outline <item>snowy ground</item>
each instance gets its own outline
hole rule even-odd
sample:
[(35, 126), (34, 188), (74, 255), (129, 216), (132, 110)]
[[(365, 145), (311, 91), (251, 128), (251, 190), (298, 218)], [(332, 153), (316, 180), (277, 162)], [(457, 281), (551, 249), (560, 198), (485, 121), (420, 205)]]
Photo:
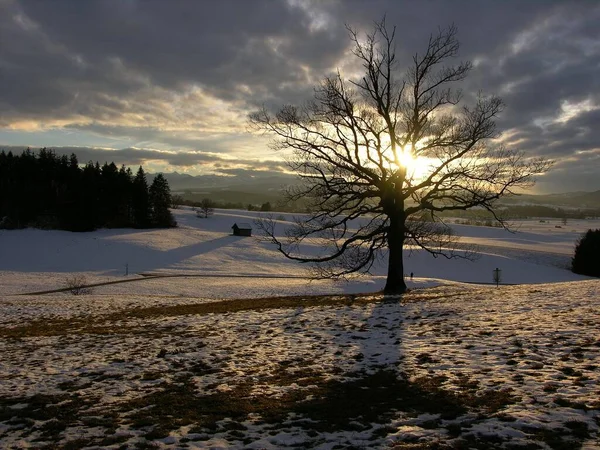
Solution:
[[(376, 292), (384, 286), (385, 266), (376, 267), (373, 276), (361, 278), (352, 283), (313, 282), (308, 286), (305, 279), (266, 280), (258, 277), (303, 277), (307, 275), (304, 266), (284, 258), (269, 244), (255, 239), (231, 236), (231, 226), (236, 222), (252, 222), (260, 213), (241, 211), (218, 210), (210, 219), (198, 219), (192, 210), (182, 209), (175, 212), (180, 228), (167, 230), (101, 230), (91, 233), (36, 230), (0, 230), (0, 294), (26, 293), (61, 288), (74, 273), (84, 274), (89, 283), (125, 280), (127, 271), (127, 278), (140, 278), (139, 273), (183, 274), (225, 277), (218, 279), (205, 278), (134, 282), (96, 288), (95, 292), (110, 295), (146, 294), (196, 296), (219, 298), (253, 297), (280, 294)], [(514, 223), (517, 232), (513, 234), (497, 228), (455, 225), (456, 232), (462, 236), (465, 243), (477, 243), (481, 257), (475, 261), (434, 258), (422, 251), (407, 252), (405, 264), (406, 273), (415, 273), (414, 287), (435, 284), (437, 279), (467, 282), (490, 283), (494, 268), (501, 268), (503, 282), (509, 284), (559, 282), (586, 279), (567, 270), (577, 237), (588, 228), (600, 228), (600, 221), (571, 221), (560, 229), (554, 227), (559, 223), (532, 221)], [(283, 232), (293, 215), (274, 213), (282, 219), (279, 231)], [(245, 275), (253, 278), (243, 280), (233, 279), (233, 275)], [(308, 252), (319, 252), (318, 248), (307, 248)]]
[[(437, 260), (416, 251), (407, 261), (407, 272), (414, 271), (413, 290), (399, 301), (385, 301), (377, 294), (364, 296), (353, 293), (379, 291), (383, 282), (381, 267), (374, 275), (346, 283), (307, 281), (297, 264), (284, 260), (265, 243), (227, 235), (233, 222), (251, 221), (251, 213), (220, 211), (210, 219), (197, 219), (190, 210), (176, 212), (181, 228), (165, 231), (107, 230), (80, 234), (40, 230), (0, 231), (0, 448), (509, 448), (599, 448), (600, 415), (600, 281), (579, 277), (564, 269), (570, 256), (559, 248), (572, 248), (579, 233), (599, 224), (570, 222), (566, 229), (539, 222), (522, 223), (519, 233), (512, 235), (493, 228), (457, 226), (461, 233), (481, 244), (482, 257), (477, 262)], [(43, 295), (16, 294), (61, 288), (73, 274), (85, 274), (87, 282), (126, 282), (95, 287), (91, 294), (76, 297), (65, 292)], [(497, 288), (461, 282), (491, 282), (491, 269), (501, 267), (505, 283), (529, 283)], [(156, 278), (142, 277), (139, 273), (193, 276)]]

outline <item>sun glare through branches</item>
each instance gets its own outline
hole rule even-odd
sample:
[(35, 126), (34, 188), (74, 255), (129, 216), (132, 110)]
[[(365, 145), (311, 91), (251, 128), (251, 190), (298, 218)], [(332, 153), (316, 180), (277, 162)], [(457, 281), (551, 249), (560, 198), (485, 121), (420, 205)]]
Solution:
[(402, 148), (398, 155), (400, 166), (406, 169), (406, 173), (408, 178), (414, 181), (422, 180), (430, 173), (432, 162), (427, 158), (420, 156), (416, 156), (411, 144), (408, 144)]

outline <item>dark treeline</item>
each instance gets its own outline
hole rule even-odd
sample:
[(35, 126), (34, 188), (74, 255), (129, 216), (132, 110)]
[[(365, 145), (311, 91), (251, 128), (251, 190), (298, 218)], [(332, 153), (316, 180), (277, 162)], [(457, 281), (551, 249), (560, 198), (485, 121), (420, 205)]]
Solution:
[(201, 208), (204, 201), (209, 200), (212, 208), (219, 209), (245, 210), (250, 211), (273, 212), (301, 213), (303, 214), (308, 212), (306, 206), (303, 206), (301, 202), (289, 202), (285, 204), (282, 202), (276, 202), (272, 203), (268, 201), (259, 204), (257, 203), (230, 202), (219, 201), (215, 201), (208, 197), (198, 201), (186, 199), (179, 195), (173, 195), (173, 207), (186, 206), (197, 208)]
[[(507, 220), (516, 219), (541, 218), (572, 219), (584, 219), (590, 217), (598, 217), (600, 214), (600, 210), (589, 208), (575, 209), (571, 208), (569, 209), (552, 206), (536, 205), (522, 205), (500, 206), (497, 211), (500, 216)], [(469, 219), (484, 220), (493, 219), (492, 214), (485, 210), (470, 210), (468, 211), (453, 211), (442, 213), (443, 216)]]
[(522, 218), (539, 217), (556, 218), (560, 219), (564, 218), (571, 219), (584, 219), (587, 217), (598, 215), (598, 210), (590, 209), (568, 209), (557, 207), (538, 205), (515, 205), (505, 207), (501, 212), (506, 218)]
[(202, 206), (203, 201), (210, 200), (212, 208), (223, 209), (232, 209), (269, 212), (272, 211), (298, 213), (307, 213), (307, 208), (303, 201), (292, 202), (274, 201), (267, 201), (259, 203), (241, 202), (234, 202), (219, 200), (215, 200), (210, 196), (203, 196), (194, 194), (192, 198), (188, 198), (193, 195), (184, 193), (184, 195), (176, 194), (172, 196), (174, 207), (181, 206), (198, 207)]
[(37, 154), (28, 149), (20, 155), (0, 151), (0, 228), (17, 228), (32, 227), (81, 231), (89, 231), (99, 228), (120, 228), (125, 227), (144, 228), (177, 226), (169, 210), (171, 199), (168, 182), (161, 174), (157, 175), (149, 187), (141, 165), (135, 176), (125, 165), (119, 168), (113, 163), (102, 165), (90, 162), (81, 168), (75, 154), (69, 156), (57, 156), (53, 150), (42, 148)]

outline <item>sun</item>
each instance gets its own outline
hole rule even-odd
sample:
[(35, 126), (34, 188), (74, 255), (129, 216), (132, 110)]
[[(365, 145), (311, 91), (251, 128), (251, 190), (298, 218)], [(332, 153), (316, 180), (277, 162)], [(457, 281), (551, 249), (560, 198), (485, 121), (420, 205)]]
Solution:
[(406, 170), (407, 177), (411, 179), (423, 179), (431, 170), (431, 161), (427, 158), (416, 156), (415, 155), (411, 144), (408, 144), (403, 147), (398, 156), (400, 166), (404, 167)]
[[(376, 160), (378, 152), (384, 153), (390, 169), (393, 171), (403, 167), (406, 171), (406, 180), (417, 181), (423, 180), (432, 172), (435, 161), (430, 158), (420, 156), (416, 156), (411, 144), (401, 147), (396, 156), (392, 156), (391, 144), (387, 145), (383, 145), (380, 149), (363, 146), (359, 146), (359, 163), (367, 165), (371, 167), (377, 168)], [(397, 163), (392, 162), (396, 159)]]

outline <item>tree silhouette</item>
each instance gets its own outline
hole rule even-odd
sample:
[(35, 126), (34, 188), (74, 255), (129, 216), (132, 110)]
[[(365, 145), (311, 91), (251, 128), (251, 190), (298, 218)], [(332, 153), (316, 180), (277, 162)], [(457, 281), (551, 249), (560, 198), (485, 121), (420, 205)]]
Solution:
[(131, 169), (122, 165), (119, 171), (118, 176), (116, 181), (120, 194), (116, 200), (119, 206), (118, 209), (118, 217), (114, 223), (125, 224), (127, 225), (116, 225), (119, 226), (130, 226), (134, 223), (133, 210), (133, 175)]
[[(453, 85), (465, 78), (471, 69), (470, 62), (451, 63), (459, 49), (454, 26), (432, 35), (424, 52), (415, 54), (404, 78), (395, 53), (395, 28), (389, 30), (384, 20), (375, 25), (374, 31), (363, 38), (349, 28), (355, 55), (365, 71), (360, 78), (345, 80), (340, 73), (326, 78), (315, 90), (314, 99), (302, 106), (286, 105), (273, 114), (265, 108), (250, 115), (249, 122), (258, 130), (272, 134), (274, 149), (292, 151), (288, 166), (300, 176), (303, 184), (287, 189), (287, 201), (308, 200), (311, 213), (309, 219), (298, 221), (283, 238), (277, 237), (274, 220), (263, 220), (259, 227), (287, 258), (312, 263), (319, 277), (339, 277), (355, 272), (368, 272), (380, 251), (388, 248), (388, 268), (385, 293), (401, 293), (405, 291), (403, 249), (408, 242), (437, 255), (456, 257), (462, 253), (454, 251), (456, 239), (438, 213), (478, 207), (492, 212), (497, 220), (503, 220), (494, 213), (494, 201), (518, 188), (532, 185), (532, 176), (548, 169), (549, 162), (528, 159), (524, 154), (498, 145), (489, 145), (489, 141), (498, 136), (494, 120), (504, 106), (498, 97), (478, 96), (473, 105), (460, 108), (461, 92)], [(301, 250), (306, 238), (319, 238), (329, 250), (317, 256), (308, 256)], [(412, 161), (421, 161), (419, 171)]]
[(592, 230), (590, 229), (580, 238), (576, 246), (574, 255), (572, 259), (572, 270), (574, 273), (596, 277), (600, 277), (600, 229)]
[(210, 215), (214, 214), (215, 203), (211, 200), (207, 198), (204, 198), (200, 203), (198, 208), (200, 213), (204, 218), (208, 218)]
[(171, 205), (171, 197), (169, 184), (164, 176), (160, 173), (155, 176), (155, 177), (149, 189), (149, 199), (151, 207), (151, 221), (153, 226), (160, 227), (172, 227), (176, 225), (176, 223), (169, 209)]
[(98, 223), (101, 217), (100, 204), (100, 195), (101, 171), (99, 165), (95, 164), (90, 160), (84, 167), (81, 175), (80, 188), (78, 192), (77, 211), (77, 223), (75, 231), (91, 231), (98, 227)]
[(150, 226), (151, 220), (151, 213), (147, 181), (143, 168), (140, 166), (133, 181), (132, 188), (132, 205), (134, 226), (138, 228), (146, 228)]
[[(123, 166), (119, 169), (114, 163), (106, 163), (102, 166), (91, 161), (81, 168), (76, 155), (58, 157), (52, 149), (43, 148), (36, 154), (28, 149), (18, 156), (0, 150), (0, 228), (21, 228), (25, 227), (56, 228), (72, 231), (89, 231), (102, 227), (168, 227), (176, 225), (165, 204), (169, 201), (170, 192), (168, 184), (162, 175), (156, 181), (156, 186), (152, 189), (152, 202), (158, 207), (152, 208), (144, 172), (140, 167), (136, 184), (130, 169)], [(134, 208), (134, 191), (138, 206)]]

